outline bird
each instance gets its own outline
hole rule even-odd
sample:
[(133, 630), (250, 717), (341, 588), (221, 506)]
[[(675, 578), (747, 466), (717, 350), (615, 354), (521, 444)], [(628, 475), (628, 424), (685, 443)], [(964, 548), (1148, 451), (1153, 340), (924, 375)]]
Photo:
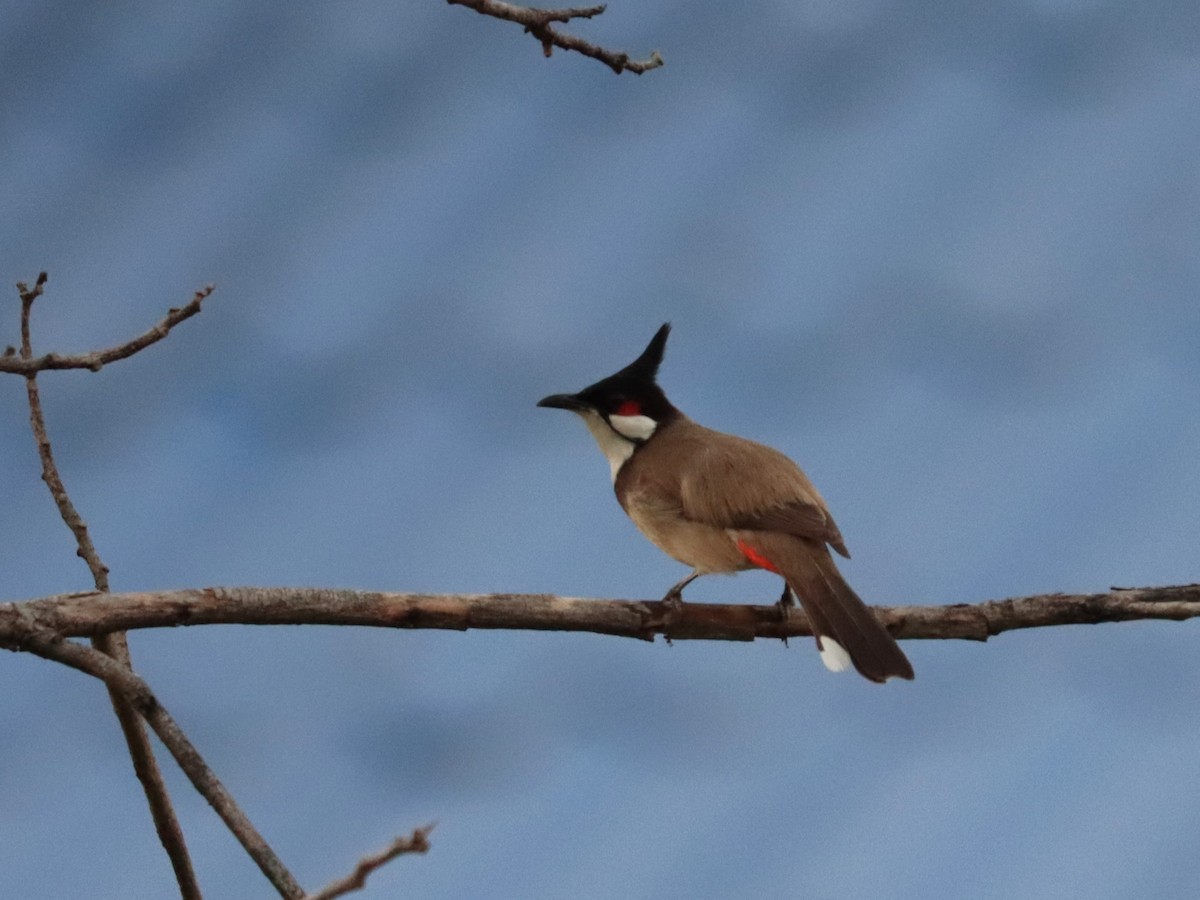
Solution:
[(784, 578), (781, 614), (798, 598), (809, 620), (822, 661), (833, 672), (853, 667), (868, 680), (881, 683), (892, 677), (913, 679), (913, 668), (898, 644), (840, 574), (829, 549), (849, 559), (844, 539), (823, 498), (798, 465), (780, 451), (748, 439), (710, 429), (693, 421), (672, 404), (656, 380), (671, 328), (669, 321), (661, 326), (639, 357), (627, 366), (575, 393), (547, 395), (536, 406), (566, 410), (580, 416), (609, 463), (616, 500), (643, 535), (668, 555), (692, 569), (662, 599), (668, 609), (680, 609), (683, 589), (701, 575), (764, 569)]

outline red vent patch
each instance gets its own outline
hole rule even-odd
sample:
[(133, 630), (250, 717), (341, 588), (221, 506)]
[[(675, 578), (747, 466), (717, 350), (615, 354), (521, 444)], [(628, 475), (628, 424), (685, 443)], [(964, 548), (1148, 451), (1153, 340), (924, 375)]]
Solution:
[(745, 540), (737, 540), (737, 546), (740, 552), (753, 564), (759, 567), (778, 574), (777, 568), (764, 556), (751, 546)]

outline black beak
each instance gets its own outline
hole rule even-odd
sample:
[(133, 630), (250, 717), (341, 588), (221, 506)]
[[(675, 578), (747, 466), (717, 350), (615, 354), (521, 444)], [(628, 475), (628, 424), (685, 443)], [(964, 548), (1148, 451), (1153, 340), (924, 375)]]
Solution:
[(579, 399), (577, 395), (567, 394), (556, 394), (545, 397), (537, 402), (538, 407), (562, 409), (576, 412), (590, 408), (588, 404)]

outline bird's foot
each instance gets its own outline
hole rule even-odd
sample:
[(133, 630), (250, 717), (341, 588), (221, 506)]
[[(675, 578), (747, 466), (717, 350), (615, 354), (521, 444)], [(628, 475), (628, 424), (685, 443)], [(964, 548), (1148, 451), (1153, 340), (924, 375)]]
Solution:
[[(780, 598), (775, 605), (779, 612), (780, 621), (782, 625), (786, 626), (789, 621), (791, 609), (796, 605), (796, 600), (789, 587), (785, 584), (783, 592)], [(782, 639), (785, 647), (789, 646), (788, 637), (785, 633)]]
[(661, 630), (668, 644), (671, 644), (669, 629), (680, 621), (684, 604), (681, 591), (689, 584), (702, 574), (699, 570), (694, 570), (689, 575), (672, 586), (660, 602), (658, 615), (654, 617), (648, 622), (646, 627), (654, 631)]
[(665, 611), (677, 613), (681, 610), (684, 604), (681, 587), (677, 585), (669, 590), (664, 596), (660, 602)]
[(661, 631), (668, 646), (673, 644), (670, 633), (671, 628), (679, 622), (685, 602), (682, 597), (681, 585), (676, 585), (670, 589), (660, 602), (659, 607), (659, 614), (648, 623), (648, 627)]

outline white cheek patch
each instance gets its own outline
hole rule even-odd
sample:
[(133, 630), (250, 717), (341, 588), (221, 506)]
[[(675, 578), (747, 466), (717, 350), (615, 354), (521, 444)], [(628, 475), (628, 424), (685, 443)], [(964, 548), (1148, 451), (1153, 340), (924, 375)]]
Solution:
[(614, 483), (622, 466), (632, 455), (636, 447), (635, 443), (614, 431), (595, 411), (585, 410), (577, 413), (584, 421), (609, 463)]
[(608, 420), (614, 430), (623, 436), (634, 441), (643, 441), (649, 438), (654, 432), (657, 426), (656, 421), (644, 415), (627, 416), (614, 414), (609, 416)]

